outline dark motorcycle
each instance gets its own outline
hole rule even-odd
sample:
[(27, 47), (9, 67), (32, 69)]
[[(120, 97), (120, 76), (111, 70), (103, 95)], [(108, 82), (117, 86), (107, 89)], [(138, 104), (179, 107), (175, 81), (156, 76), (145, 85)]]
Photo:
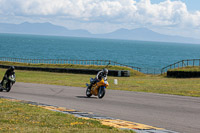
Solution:
[(7, 78), (9, 79), (3, 79), (5, 80), (1, 83), (3, 84), (0, 84), (0, 91), (6, 90), (4, 91), (8, 92), (12, 89), (11, 88), (16, 81), (16, 79), (15, 74), (12, 75), (11, 75)]

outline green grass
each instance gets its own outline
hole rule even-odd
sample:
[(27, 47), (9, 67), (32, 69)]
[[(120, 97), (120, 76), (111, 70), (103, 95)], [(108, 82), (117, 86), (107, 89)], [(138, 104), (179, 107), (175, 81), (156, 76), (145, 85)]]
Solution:
[[(169, 78), (162, 76), (158, 76), (145, 75), (141, 76), (121, 77), (113, 77), (109, 76), (108, 79), (109, 84), (108, 89), (123, 90), (129, 91), (146, 92), (156, 93), (177, 95), (190, 96), (200, 97), (200, 78), (179, 79), (175, 78)], [(95, 77), (95, 75), (74, 74), (62, 73), (41, 72), (33, 71), (22, 71), (16, 70), (16, 78), (17, 82), (35, 83), (44, 84), (57, 85), (72, 86), (81, 87), (85, 87), (85, 83), (89, 83), (90, 77)], [(0, 76), (3, 77), (4, 72), (5, 74), (6, 69), (0, 69)], [(114, 85), (114, 79), (118, 79), (118, 85)]]
[(112, 133), (118, 132), (120, 133), (131, 132), (133, 131), (123, 130), (118, 129), (111, 127), (102, 125), (99, 121), (91, 120), (87, 120), (75, 117), (72, 115), (64, 114), (59, 112), (55, 112), (48, 110), (35, 106), (31, 106), (27, 104), (18, 102), (15, 102), (0, 98), (0, 132), (3, 133), (11, 132), (20, 133), (29, 133), (27, 132), (36, 133), (41, 132), (41, 133), (45, 132), (54, 133), (66, 132), (67, 133), (95, 133), (93, 132), (100, 133)]
[(142, 77), (128, 78), (126, 79), (122, 78), (118, 78), (119, 82), (119, 85), (114, 88), (115, 89), (132, 91), (145, 92), (157, 93), (164, 94), (169, 94), (187, 96), (191, 96), (200, 97), (200, 79), (196, 78), (188, 79), (184, 79), (168, 78), (160, 76), (144, 76)]
[(190, 72), (194, 72), (195, 71), (200, 72), (200, 66), (186, 66), (188, 67), (178, 68), (177, 68), (169, 70), (170, 71), (181, 71)]
[[(113, 77), (109, 76), (108, 79), (110, 85), (109, 85), (108, 89), (122, 90), (131, 91), (146, 92), (166, 94), (180, 95), (187, 96), (191, 96), (200, 97), (200, 78), (181, 79), (171, 78), (167, 78), (164, 76), (159, 75), (155, 76), (150, 75), (146, 75), (136, 71), (129, 68), (116, 66), (108, 66), (108, 69), (117, 70), (130, 70), (131, 72), (131, 77)], [(61, 85), (68, 86), (85, 87), (85, 83), (88, 83), (90, 78), (96, 76), (94, 75), (75, 74), (61, 73), (42, 72), (34, 71), (21, 71), (17, 70), (16, 72), (17, 78), (17, 82), (38, 83), (42, 84)], [(92, 66), (77, 65), (55, 64), (28, 64), (22, 63), (4, 62), (0, 62), (1, 64), (8, 65), (32, 66), (35, 67), (46, 67), (69, 68), (80, 68), (97, 69), (101, 69), (105, 67), (106, 66)], [(187, 67), (182, 69), (190, 71), (200, 69), (200, 67)], [(0, 76), (3, 76), (4, 72), (5, 74), (5, 69), (0, 69)], [(118, 79), (118, 85), (114, 85), (114, 79)]]

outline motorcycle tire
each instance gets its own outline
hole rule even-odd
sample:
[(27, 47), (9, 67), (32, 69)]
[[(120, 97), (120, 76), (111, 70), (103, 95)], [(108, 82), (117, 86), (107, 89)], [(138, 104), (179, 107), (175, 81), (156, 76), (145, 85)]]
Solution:
[(4, 91), (3, 90), (3, 87), (1, 83), (0, 84), (0, 92)]
[(99, 88), (98, 97), (100, 99), (104, 97), (105, 93), (105, 89), (103, 88)]
[(86, 95), (87, 97), (91, 97), (92, 95), (88, 86), (86, 90)]
[(8, 83), (6, 92), (10, 92), (12, 86), (12, 82)]

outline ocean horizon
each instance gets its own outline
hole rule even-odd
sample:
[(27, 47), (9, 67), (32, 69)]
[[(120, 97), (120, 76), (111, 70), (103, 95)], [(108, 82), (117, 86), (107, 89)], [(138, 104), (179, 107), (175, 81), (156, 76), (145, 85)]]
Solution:
[(22, 58), (27, 59), (63, 59), (86, 60), (111, 60), (120, 63), (137, 67), (143, 68), (160, 69), (168, 65), (182, 60), (189, 59), (200, 59), (200, 45), (196, 44), (178, 43), (156, 42), (144, 41), (122, 40), (112, 39), (86, 38), (76, 37), (54, 36), (35, 35), (13, 34), (0, 34), (0, 57)]

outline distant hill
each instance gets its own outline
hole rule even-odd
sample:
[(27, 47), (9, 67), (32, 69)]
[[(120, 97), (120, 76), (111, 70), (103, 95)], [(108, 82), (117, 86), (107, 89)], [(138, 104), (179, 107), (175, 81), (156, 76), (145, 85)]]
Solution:
[(27, 34), (45, 35), (49, 35), (66, 36), (70, 36), (83, 37), (87, 37), (91, 35), (87, 30), (70, 30), (64, 27), (51, 24), (52, 23), (30, 23), (27, 22), (19, 24), (14, 24), (0, 23), (0, 33), (10, 33)]
[(17, 24), (0, 23), (0, 33), (7, 33), (26, 34), (46, 35), (69, 36), (80, 37), (102, 38), (115, 39), (134, 40), (150, 41), (169, 42), (189, 43), (193, 43), (200, 44), (200, 40), (192, 38), (177, 36), (164, 35), (153, 31), (146, 28), (139, 28), (130, 30), (126, 29), (119, 29), (113, 32), (105, 34), (92, 34), (86, 30), (70, 30), (62, 26), (52, 25), (54, 24), (48, 23), (35, 23), (23, 22), (25, 23)]
[(155, 32), (146, 28), (139, 28), (131, 30), (125, 29), (120, 29), (110, 33), (106, 34), (100, 34), (95, 37), (104, 38), (120, 39), (135, 40), (147, 41), (170, 42), (189, 43), (196, 43), (200, 44), (200, 40), (192, 38), (183, 37), (179, 36), (175, 36), (165, 35)]

